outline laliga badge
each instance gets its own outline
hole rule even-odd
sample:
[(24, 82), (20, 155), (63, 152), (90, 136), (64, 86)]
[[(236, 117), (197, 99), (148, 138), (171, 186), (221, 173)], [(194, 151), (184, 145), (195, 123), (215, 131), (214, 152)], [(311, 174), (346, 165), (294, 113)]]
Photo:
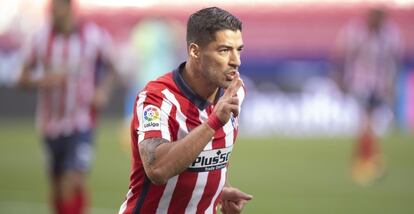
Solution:
[(160, 120), (161, 113), (160, 109), (158, 107), (151, 105), (149, 105), (145, 107), (143, 111), (143, 121), (142, 119), (143, 125), (143, 131), (156, 130), (161, 130), (161, 118)]

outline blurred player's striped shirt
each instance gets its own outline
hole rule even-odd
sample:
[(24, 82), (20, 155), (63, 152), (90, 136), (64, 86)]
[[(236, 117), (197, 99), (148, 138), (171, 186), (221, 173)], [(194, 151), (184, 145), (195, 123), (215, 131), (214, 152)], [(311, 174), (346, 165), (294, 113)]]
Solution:
[[(165, 185), (154, 185), (146, 176), (139, 153), (138, 144), (147, 138), (163, 138), (173, 143), (187, 135), (193, 129), (207, 120), (215, 106), (199, 98), (185, 83), (178, 69), (149, 83), (138, 96), (135, 105), (135, 112), (131, 125), (132, 152), (133, 156), (130, 186), (125, 200), (120, 209), (119, 214), (140, 213), (216, 213), (216, 207), (220, 199), (222, 189), (225, 184), (229, 157), (237, 135), (237, 117), (232, 117), (226, 125), (216, 132), (213, 138), (187, 170), (172, 178)], [(245, 90), (241, 87), (237, 94), (241, 104), (245, 95)], [(218, 92), (223, 95), (223, 89)]]
[(360, 95), (364, 95), (368, 93), (375, 92), (381, 95), (386, 95), (399, 68), (399, 64), (403, 51), (404, 46), (398, 29), (394, 22), (389, 21), (385, 22), (381, 28), (375, 33), (370, 31), (364, 22), (353, 21), (346, 25), (339, 35), (338, 42), (344, 52), (345, 62), (344, 68), (346, 81), (350, 86), (352, 92)]
[(45, 27), (35, 35), (27, 55), (28, 60), (34, 62), (36, 66), (32, 74), (33, 79), (39, 78), (47, 72), (65, 72), (67, 76), (66, 82), (59, 87), (47, 90), (45, 89), (41, 90), (38, 97), (37, 116), (37, 124), (41, 131), (45, 136), (52, 137), (68, 135), (76, 131), (84, 131), (93, 127), (95, 114), (93, 109), (91, 109), (91, 104), (94, 93), (98, 75), (97, 76), (99, 62), (109, 58), (110, 40), (108, 34), (97, 26), (93, 24), (83, 24), (77, 26), (76, 30), (67, 36), (53, 31), (51, 27)]

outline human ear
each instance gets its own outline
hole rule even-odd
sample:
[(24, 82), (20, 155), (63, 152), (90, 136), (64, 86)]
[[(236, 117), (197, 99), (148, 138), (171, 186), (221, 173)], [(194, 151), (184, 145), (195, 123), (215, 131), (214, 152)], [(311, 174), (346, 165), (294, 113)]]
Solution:
[(189, 46), (189, 53), (190, 57), (196, 60), (198, 60), (199, 56), (199, 48), (200, 48), (197, 44), (193, 43), (192, 42)]

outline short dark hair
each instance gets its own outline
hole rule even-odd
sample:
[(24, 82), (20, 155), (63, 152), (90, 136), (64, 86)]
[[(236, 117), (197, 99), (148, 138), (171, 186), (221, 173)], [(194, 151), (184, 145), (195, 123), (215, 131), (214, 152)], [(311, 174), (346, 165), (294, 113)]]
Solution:
[(217, 7), (208, 7), (200, 10), (192, 14), (189, 18), (187, 24), (187, 37), (186, 35), (187, 45), (191, 43), (195, 43), (202, 46), (207, 44), (215, 39), (215, 32), (222, 30), (231, 30), (233, 31), (242, 30), (242, 22), (238, 18), (231, 14), (229, 12)]

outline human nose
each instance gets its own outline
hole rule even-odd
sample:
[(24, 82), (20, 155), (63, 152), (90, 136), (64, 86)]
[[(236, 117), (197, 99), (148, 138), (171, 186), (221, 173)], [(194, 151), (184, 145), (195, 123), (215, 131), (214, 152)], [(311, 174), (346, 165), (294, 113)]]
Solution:
[(232, 66), (236, 68), (240, 67), (241, 63), (240, 54), (240, 52), (236, 50), (234, 51), (232, 51), (230, 58), (229, 64)]

